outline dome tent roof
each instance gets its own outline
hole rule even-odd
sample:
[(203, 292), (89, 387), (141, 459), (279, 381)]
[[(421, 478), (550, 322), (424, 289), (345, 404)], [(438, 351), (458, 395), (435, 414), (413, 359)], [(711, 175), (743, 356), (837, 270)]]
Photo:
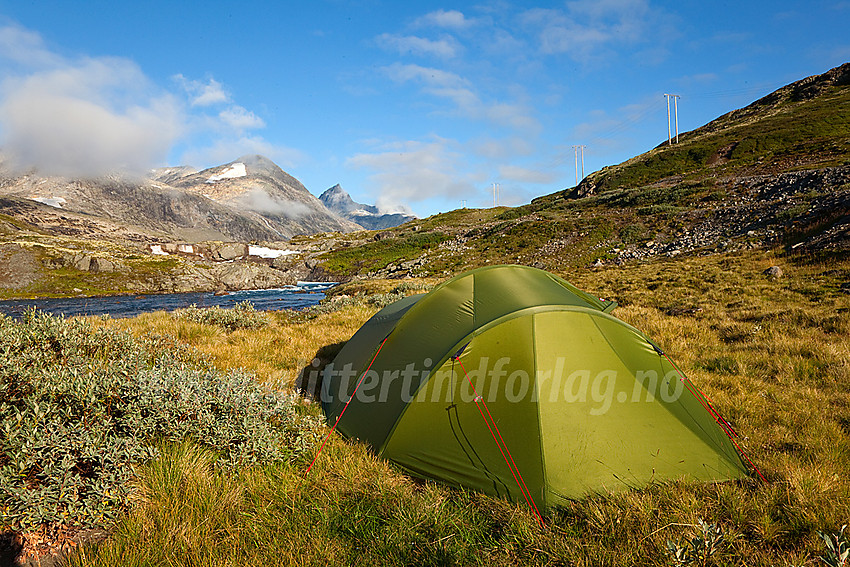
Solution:
[(747, 472), (735, 448), (706, 407), (706, 403), (642, 333), (607, 313), (617, 304), (593, 297), (552, 274), (525, 266), (492, 266), (461, 274), (424, 295), (408, 297), (378, 312), (351, 338), (326, 371), (323, 387), (323, 407), (328, 418), (345, 436), (366, 441), (378, 453), (413, 474), (508, 497), (532, 499), (539, 508), (596, 491), (643, 485), (654, 480), (685, 477), (711, 481), (739, 477)]

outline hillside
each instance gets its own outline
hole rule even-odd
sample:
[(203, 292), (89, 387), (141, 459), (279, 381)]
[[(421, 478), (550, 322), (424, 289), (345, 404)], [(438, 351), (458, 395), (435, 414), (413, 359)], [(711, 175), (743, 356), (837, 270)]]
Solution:
[(669, 146), (665, 143), (639, 156), (589, 175), (576, 189), (562, 190), (533, 200), (530, 204), (512, 209), (458, 210), (411, 223), (366, 239), (362, 233), (344, 237), (347, 246), (325, 254), (323, 267), (342, 277), (373, 275), (392, 277), (445, 274), (490, 263), (521, 263), (557, 271), (570, 267), (615, 264), (658, 256), (668, 257), (758, 248), (777, 249), (785, 253), (830, 254), (850, 251), (850, 62), (820, 75), (798, 81), (681, 136), (678, 144)]
[(586, 196), (617, 188), (633, 188), (660, 183), (672, 185), (687, 181), (722, 180), (727, 177), (775, 176), (784, 173), (847, 165), (850, 154), (850, 62), (822, 74), (806, 78), (781, 88), (743, 108), (732, 111), (695, 130), (680, 135), (678, 144), (668, 146), (666, 141), (654, 149), (618, 165), (605, 168), (587, 177), (574, 192), (574, 196)]

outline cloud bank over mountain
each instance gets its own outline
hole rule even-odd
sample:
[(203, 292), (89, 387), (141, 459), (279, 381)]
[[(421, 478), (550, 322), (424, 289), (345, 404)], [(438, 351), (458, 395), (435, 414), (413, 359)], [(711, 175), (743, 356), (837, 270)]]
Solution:
[(66, 56), (51, 50), (39, 34), (15, 25), (8, 24), (0, 27), (0, 133), (0, 147), (11, 165), (20, 169), (35, 168), (47, 174), (73, 176), (93, 176), (118, 173), (142, 174), (152, 168), (165, 165), (175, 148), (186, 146), (185, 155), (202, 165), (245, 152), (261, 152), (289, 165), (301, 158), (300, 152), (271, 144), (256, 132), (266, 127), (265, 121), (254, 112), (236, 103), (223, 84), (213, 78), (193, 79), (177, 74), (167, 88), (154, 83), (135, 62), (127, 58), (104, 56)]

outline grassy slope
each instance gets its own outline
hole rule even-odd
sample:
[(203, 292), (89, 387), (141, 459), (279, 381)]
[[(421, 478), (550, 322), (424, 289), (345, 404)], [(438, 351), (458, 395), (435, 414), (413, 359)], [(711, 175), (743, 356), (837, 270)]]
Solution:
[[(666, 565), (665, 541), (693, 536), (698, 518), (721, 525), (727, 542), (710, 565), (782, 565), (815, 564), (823, 549), (816, 530), (835, 531), (850, 519), (850, 296), (839, 289), (850, 277), (850, 260), (797, 264), (758, 251), (697, 258), (657, 261), (596, 271), (580, 270), (565, 275), (589, 292), (617, 299), (623, 306), (614, 313), (645, 331), (667, 350), (743, 435), (743, 443), (769, 481), (697, 485), (670, 483), (628, 493), (594, 496), (548, 514), (546, 529), (538, 529), (525, 506), (410, 479), (368, 454), (362, 446), (333, 437), (312, 473), (305, 475), (306, 462), (244, 471), (235, 481), (210, 472), (209, 454), (181, 445), (141, 472), (142, 497), (108, 543), (89, 549), (78, 560), (79, 565), (226, 565), (475, 564)], [(300, 363), (324, 346), (344, 341), (375, 309), (353, 306), (312, 318), (276, 314), (266, 330), (228, 334), (214, 327), (183, 325), (162, 314), (113, 323), (142, 332), (171, 332), (215, 357), (218, 365), (252, 367), (262, 380), (275, 381), (298, 370)], [(779, 281), (768, 281), (760, 272), (773, 263), (781, 265), (787, 276)]]

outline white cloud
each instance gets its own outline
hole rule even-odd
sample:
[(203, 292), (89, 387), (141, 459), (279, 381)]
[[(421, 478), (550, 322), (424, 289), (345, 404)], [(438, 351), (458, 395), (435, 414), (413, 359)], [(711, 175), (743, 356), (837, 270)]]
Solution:
[(8, 25), (0, 28), (0, 59), (17, 64), (33, 67), (48, 67), (57, 65), (61, 59), (46, 47), (42, 38), (39, 34), (14, 25)]
[(417, 19), (414, 25), (419, 26), (431, 26), (444, 28), (463, 29), (471, 26), (475, 24), (475, 20), (467, 18), (462, 12), (455, 10), (444, 10), (440, 9), (429, 13)]
[(477, 155), (495, 161), (504, 161), (519, 156), (526, 156), (531, 155), (534, 151), (534, 146), (524, 137), (515, 136), (510, 138), (502, 139), (483, 138), (474, 141), (469, 144), (471, 151)]
[(586, 62), (598, 56), (606, 54), (606, 50), (618, 45), (628, 45), (651, 40), (657, 42), (667, 36), (667, 26), (661, 26), (666, 17), (660, 10), (652, 8), (647, 0), (579, 0), (566, 3), (566, 9), (548, 9), (536, 8), (528, 10), (520, 16), (520, 22), (537, 35), (540, 50), (546, 54), (566, 54), (577, 61)]
[(179, 87), (170, 92), (154, 84), (132, 60), (115, 57), (88, 57), (66, 58), (51, 51), (38, 33), (14, 26), (0, 27), (0, 143), (12, 167), (35, 167), (44, 173), (74, 176), (91, 176), (120, 172), (140, 173), (164, 164), (175, 146), (198, 146), (200, 139), (205, 147), (183, 151), (187, 155), (218, 159), (211, 164), (227, 162), (246, 153), (259, 153), (288, 164), (305, 159), (298, 151), (269, 143), (259, 136), (246, 133), (266, 126), (262, 118), (234, 102), (224, 85), (212, 78), (201, 81), (177, 75), (173, 78)]
[(510, 165), (499, 166), (499, 175), (502, 179), (524, 183), (541, 184), (550, 184), (557, 180), (558, 176), (554, 173)]
[(420, 65), (395, 63), (383, 69), (395, 81), (401, 83), (413, 81), (421, 83), (424, 87), (423, 91), (433, 96), (450, 100), (456, 107), (448, 112), (459, 115), (463, 118), (487, 122), (497, 126), (510, 128), (532, 134), (539, 132), (541, 126), (525, 105), (500, 102), (486, 103), (472, 89), (471, 82), (456, 74), (438, 69), (419, 66)]
[(211, 78), (206, 82), (195, 80), (189, 80), (181, 74), (177, 74), (174, 78), (191, 98), (189, 103), (193, 106), (201, 106), (201, 107), (227, 103), (231, 100), (230, 96), (224, 89), (221, 83)]
[(67, 63), (57, 68), (34, 72), (24, 77), (9, 77), (3, 83), (0, 92), (0, 122), (3, 136), (2, 143), (15, 165), (26, 167), (34, 166), (46, 172), (69, 175), (89, 175), (126, 170), (138, 172), (163, 163), (170, 147), (183, 131), (183, 123), (178, 101), (172, 96), (153, 88), (139, 68), (131, 61), (119, 58), (99, 58)]
[(295, 219), (314, 212), (308, 204), (299, 201), (287, 200), (278, 198), (267, 193), (263, 188), (257, 187), (240, 196), (240, 200), (244, 206), (248, 209), (256, 212)]
[(433, 40), (416, 36), (404, 36), (385, 33), (376, 38), (377, 43), (386, 49), (396, 51), (400, 54), (410, 54), (422, 56), (432, 55), (444, 58), (451, 58), (455, 57), (460, 49), (458, 42), (453, 38), (449, 37)]
[(397, 82), (405, 82), (415, 80), (422, 82), (431, 88), (450, 89), (457, 89), (461, 87), (467, 88), (470, 83), (458, 75), (453, 73), (434, 68), (425, 67), (413, 64), (408, 64), (396, 63), (383, 68), (390, 78)]
[(436, 197), (456, 199), (459, 195), (468, 195), (477, 193), (472, 179), (460, 173), (461, 167), (461, 156), (450, 149), (451, 142), (443, 139), (436, 139), (428, 142), (416, 141), (406, 141), (384, 145), (381, 152), (357, 154), (347, 160), (347, 165), (356, 169), (365, 169), (373, 172), (368, 179), (377, 187), (379, 204), (385, 209), (391, 209), (395, 203), (420, 202)]
[(225, 125), (240, 133), (252, 129), (257, 129), (266, 127), (264, 121), (253, 113), (238, 105), (234, 105), (220, 112), (218, 116)]

